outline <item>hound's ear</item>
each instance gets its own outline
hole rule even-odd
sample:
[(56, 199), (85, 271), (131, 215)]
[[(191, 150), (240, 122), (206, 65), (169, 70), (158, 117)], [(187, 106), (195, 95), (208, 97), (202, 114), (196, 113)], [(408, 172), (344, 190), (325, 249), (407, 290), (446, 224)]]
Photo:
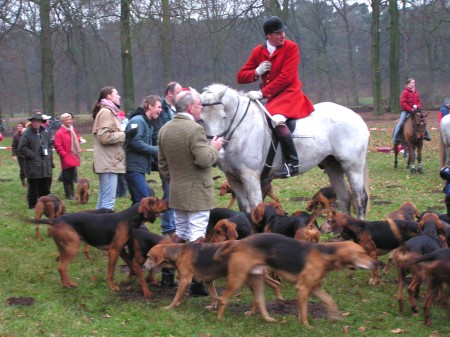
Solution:
[(228, 221), (225, 227), (227, 229), (225, 229), (227, 236), (228, 240), (237, 240), (238, 236), (236, 229), (237, 225), (234, 223), (230, 221)]
[(149, 254), (152, 258), (157, 266), (158, 265), (159, 265), (165, 260), (163, 252), (164, 250), (163, 246), (159, 246), (157, 245), (155, 249), (152, 249), (150, 253), (149, 251)]

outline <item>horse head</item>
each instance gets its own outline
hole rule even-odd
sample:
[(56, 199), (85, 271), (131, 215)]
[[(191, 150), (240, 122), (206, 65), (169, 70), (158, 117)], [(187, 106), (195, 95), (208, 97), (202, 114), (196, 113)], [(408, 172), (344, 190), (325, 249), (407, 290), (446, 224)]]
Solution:
[(413, 127), (416, 134), (419, 139), (423, 139), (425, 131), (426, 123), (426, 118), (428, 114), (425, 115), (424, 113), (419, 110), (412, 112)]
[(203, 108), (201, 115), (201, 123), (204, 128), (208, 138), (211, 138), (215, 136), (224, 136), (224, 132), (227, 127), (225, 104), (226, 104), (224, 97), (228, 87), (221, 84), (213, 84), (203, 89), (204, 90), (201, 97)]

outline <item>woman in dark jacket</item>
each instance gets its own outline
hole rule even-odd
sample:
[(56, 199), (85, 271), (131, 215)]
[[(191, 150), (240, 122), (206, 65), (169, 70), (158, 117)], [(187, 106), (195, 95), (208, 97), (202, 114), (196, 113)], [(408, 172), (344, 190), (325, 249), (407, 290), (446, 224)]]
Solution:
[(42, 125), (46, 120), (39, 114), (35, 114), (28, 119), (32, 125), (24, 131), (19, 142), (18, 153), (24, 157), (24, 163), (25, 175), (28, 180), (28, 203), (30, 209), (34, 208), (39, 197), (50, 194), (50, 190), (52, 175), (52, 163), (51, 159), (52, 145), (52, 140), (49, 134)]

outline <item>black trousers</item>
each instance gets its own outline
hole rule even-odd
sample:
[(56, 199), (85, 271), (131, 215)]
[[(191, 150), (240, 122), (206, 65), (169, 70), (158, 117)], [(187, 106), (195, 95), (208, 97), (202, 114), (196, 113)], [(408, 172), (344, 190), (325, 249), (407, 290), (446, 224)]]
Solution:
[(66, 198), (67, 197), (74, 196), (74, 180), (76, 175), (76, 171), (77, 171), (76, 167), (72, 167), (74, 168), (68, 168), (63, 170), (62, 173), (62, 177), (64, 188)]
[(32, 209), (35, 207), (38, 198), (50, 194), (50, 188), (52, 179), (53, 178), (50, 177), (46, 178), (28, 178), (28, 200), (29, 208)]

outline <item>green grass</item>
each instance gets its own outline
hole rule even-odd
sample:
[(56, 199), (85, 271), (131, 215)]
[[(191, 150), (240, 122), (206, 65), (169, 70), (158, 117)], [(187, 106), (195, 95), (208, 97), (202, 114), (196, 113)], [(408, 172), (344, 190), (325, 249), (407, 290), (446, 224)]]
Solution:
[[(57, 253), (55, 245), (43, 227), (44, 241), (36, 241), (34, 227), (23, 219), (34, 215), (26, 206), (25, 191), (20, 185), (17, 163), (13, 162), (8, 151), (1, 150), (0, 220), (0, 336), (202, 336), (382, 336), (393, 335), (393, 329), (403, 329), (402, 336), (450, 336), (450, 326), (442, 308), (436, 303), (432, 309), (433, 326), (424, 327), (422, 309), (418, 317), (413, 317), (407, 310), (403, 315), (398, 314), (396, 295), (396, 275), (393, 269), (382, 275), (382, 283), (376, 286), (368, 286), (370, 271), (356, 271), (351, 279), (346, 271), (329, 273), (323, 286), (336, 301), (341, 312), (345, 314), (340, 322), (331, 322), (324, 318), (309, 318), (314, 330), (309, 330), (297, 321), (294, 314), (272, 314), (278, 321), (273, 324), (265, 323), (260, 316), (247, 317), (242, 314), (250, 308), (251, 298), (248, 289), (243, 288), (240, 295), (233, 298), (222, 321), (217, 320), (214, 313), (203, 308), (210, 303), (208, 298), (186, 298), (180, 307), (173, 310), (162, 309), (172, 301), (169, 296), (158, 296), (159, 292), (153, 287), (156, 299), (150, 300), (140, 297), (140, 288), (135, 278), (129, 282), (125, 273), (117, 267), (115, 279), (121, 286), (121, 292), (117, 294), (110, 291), (106, 283), (107, 255), (103, 252), (90, 247), (91, 261), (87, 261), (80, 252), (69, 266), (69, 274), (80, 285), (76, 290), (62, 288), (55, 260)], [(425, 144), (423, 160), (424, 175), (413, 175), (403, 168), (405, 161), (400, 159), (401, 168), (393, 170), (393, 155), (376, 152), (376, 146), (390, 146), (390, 132), (376, 131), (371, 134), (369, 161), (371, 208), (368, 220), (379, 220), (406, 200), (415, 202), (422, 212), (430, 208), (444, 213), (443, 183), (438, 174), (437, 132), (432, 132), (433, 142)], [(317, 168), (299, 177), (274, 182), (276, 194), (288, 212), (305, 209), (306, 203), (303, 199), (311, 196), (320, 188), (327, 185), (327, 177)], [(98, 180), (92, 172), (92, 152), (84, 152), (82, 156), (82, 166), (79, 171), (79, 177), (89, 177), (93, 192), (88, 205), (80, 206), (70, 200), (66, 203), (69, 212), (95, 208)], [(31, 297), (35, 302), (30, 306), (9, 306), (6, 300), (12, 297)], [(52, 192), (63, 197), (63, 185), (55, 180), (60, 171), (57, 157)], [(282, 290), (285, 300), (295, 299), (295, 289), (291, 283), (283, 282)], [(225, 208), (230, 197), (216, 197), (216, 206)], [(116, 207), (119, 211), (129, 206), (129, 199), (119, 199)], [(161, 195), (158, 176), (154, 173), (149, 177), (158, 181), (155, 192)], [(273, 293), (268, 289), (265, 299), (271, 304), (274, 300)], [(89, 141), (82, 148), (92, 148), (92, 137), (84, 135)], [(423, 285), (418, 307), (422, 308), (425, 287)], [(148, 225), (154, 232), (159, 232), (159, 223)], [(136, 293), (136, 297), (123, 297), (127, 292)], [(2, 146), (10, 145), (10, 138), (2, 141)], [(218, 287), (222, 291), (225, 283), (220, 280)], [(386, 262), (386, 255), (380, 259)]]

